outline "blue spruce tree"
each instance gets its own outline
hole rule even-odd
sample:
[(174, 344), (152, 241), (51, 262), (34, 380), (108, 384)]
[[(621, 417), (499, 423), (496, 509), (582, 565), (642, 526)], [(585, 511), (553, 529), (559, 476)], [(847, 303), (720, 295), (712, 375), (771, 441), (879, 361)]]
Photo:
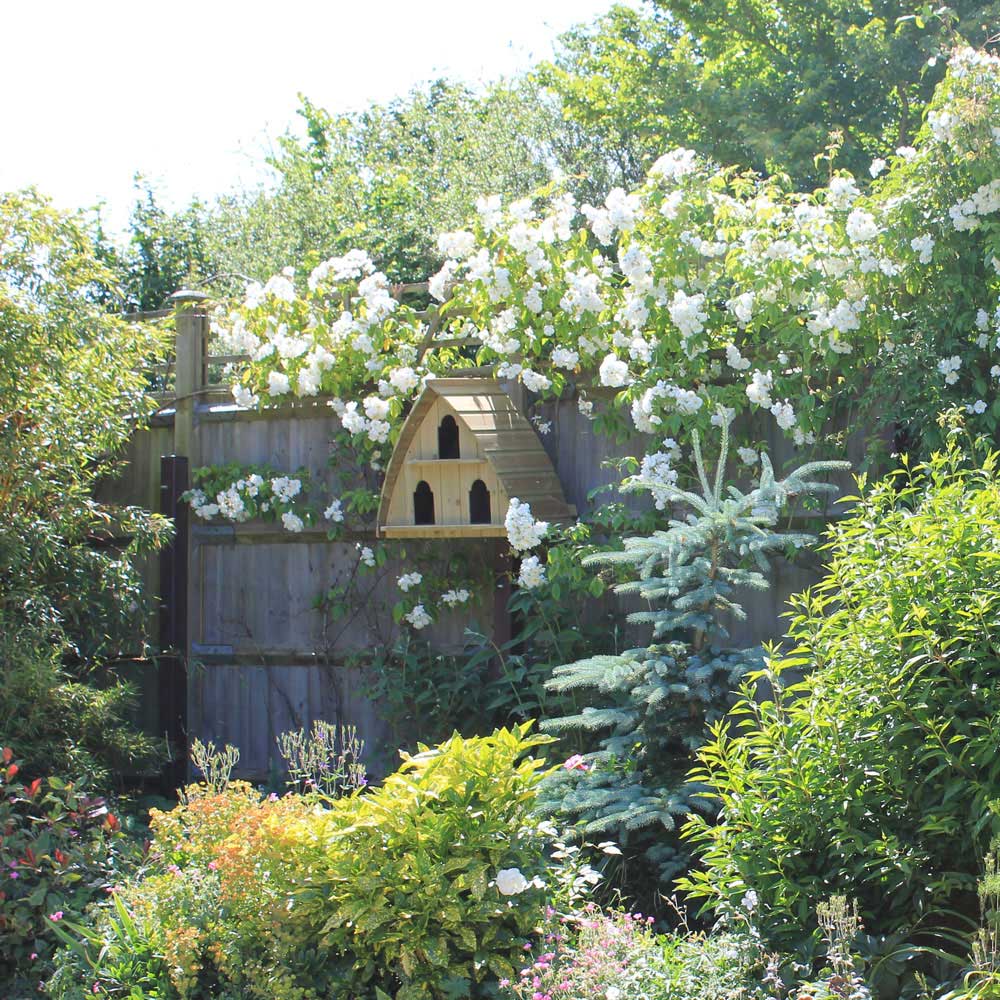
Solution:
[(771, 555), (812, 544), (813, 535), (776, 530), (779, 515), (792, 499), (835, 490), (815, 477), (850, 467), (848, 462), (811, 462), (777, 482), (769, 458), (762, 454), (760, 482), (747, 493), (724, 483), (729, 436), (725, 425), (713, 481), (707, 474), (697, 433), (691, 436), (700, 493), (637, 477), (626, 481), (622, 488), (649, 490), (674, 516), (668, 527), (647, 537), (626, 537), (623, 550), (590, 555), (584, 565), (625, 567), (635, 578), (614, 588), (618, 594), (643, 598), (651, 608), (628, 615), (628, 622), (651, 625), (653, 644), (614, 655), (601, 655), (557, 667), (546, 686), (554, 692), (580, 692), (592, 703), (576, 714), (544, 721), (543, 728), (556, 733), (583, 732), (596, 747), (547, 779), (540, 808), (574, 824), (581, 837), (616, 839), (629, 861), (629, 885), (664, 891), (687, 866), (688, 857), (677, 836), (684, 817), (696, 809), (711, 810), (701, 788), (685, 778), (709, 723), (724, 715), (744, 676), (763, 667), (763, 649), (729, 647), (725, 618), (742, 620), (747, 616), (735, 596), (739, 590), (767, 590)]

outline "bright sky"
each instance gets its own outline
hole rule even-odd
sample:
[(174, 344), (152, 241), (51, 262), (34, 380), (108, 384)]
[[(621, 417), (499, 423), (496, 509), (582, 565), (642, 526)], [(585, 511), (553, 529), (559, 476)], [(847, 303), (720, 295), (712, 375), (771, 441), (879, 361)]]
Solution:
[(266, 3), (256, 0), (172, 0), (167, 4), (142, 0), (52, 0), (21, 4), (8, 0), (2, 6), (4, 52), (0, 62), (0, 136), (0, 191), (34, 185), (68, 209), (105, 201), (112, 226), (124, 226), (133, 198), (133, 175), (141, 171), (175, 208), (197, 195), (206, 199), (239, 185), (252, 186), (263, 178), (261, 161), (272, 140), (294, 124), (298, 92), (331, 111), (350, 110), (405, 94), (414, 84), (441, 76), (476, 83), (515, 73), (552, 54), (554, 37), (574, 24), (588, 22), (611, 6), (611, 0), (361, 0), (282, 0)]

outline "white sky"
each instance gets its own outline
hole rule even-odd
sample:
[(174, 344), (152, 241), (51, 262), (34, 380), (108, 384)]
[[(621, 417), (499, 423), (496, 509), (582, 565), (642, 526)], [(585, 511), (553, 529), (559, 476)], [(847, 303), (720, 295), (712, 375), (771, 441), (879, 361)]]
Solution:
[(142, 172), (175, 208), (197, 195), (206, 198), (262, 179), (261, 161), (273, 138), (293, 126), (299, 91), (329, 111), (346, 111), (405, 94), (414, 84), (441, 76), (476, 83), (512, 74), (551, 54), (554, 37), (574, 24), (590, 21), (611, 6), (611, 0), (325, 0), (199, 0), (90, 0), (0, 0), (0, 191), (34, 185), (67, 209), (105, 202), (112, 226), (125, 226), (133, 199), (133, 174)]

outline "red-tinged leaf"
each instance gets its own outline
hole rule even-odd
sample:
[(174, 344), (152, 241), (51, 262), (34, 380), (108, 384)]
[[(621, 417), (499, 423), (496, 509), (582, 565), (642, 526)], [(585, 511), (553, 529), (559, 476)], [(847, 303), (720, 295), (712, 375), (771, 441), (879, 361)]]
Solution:
[(28, 787), (27, 792), (28, 797), (33, 798), (35, 797), (40, 789), (42, 781), (42, 778), (37, 778), (32, 781)]
[(19, 770), (19, 766), (15, 764), (11, 764), (7, 769), (6, 776), (8, 781), (14, 778)]
[(117, 832), (120, 828), (120, 822), (115, 815), (109, 812), (104, 824), (105, 828), (113, 832)]
[(4, 747), (2, 751), (2, 760), (4, 764), (9, 764), (13, 757), (13, 750), (9, 747)]

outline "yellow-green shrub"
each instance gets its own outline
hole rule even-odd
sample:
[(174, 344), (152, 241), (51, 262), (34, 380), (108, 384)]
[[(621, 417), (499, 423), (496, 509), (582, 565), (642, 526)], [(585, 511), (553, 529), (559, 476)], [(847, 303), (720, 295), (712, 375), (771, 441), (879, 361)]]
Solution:
[[(475, 995), (476, 984), (491, 977), (511, 978), (517, 955), (538, 919), (543, 898), (543, 838), (537, 822), (530, 815), (544, 763), (524, 754), (548, 738), (528, 735), (528, 726), (497, 730), (491, 737), (465, 740), (456, 734), (437, 748), (406, 757), (401, 768), (373, 793), (336, 802), (329, 811), (309, 818), (303, 827), (309, 879), (298, 894), (290, 917), (332, 953), (351, 958), (347, 997), (378, 988), (400, 1000)], [(506, 868), (521, 871), (527, 886), (517, 894), (503, 896), (497, 885), (497, 874)]]

